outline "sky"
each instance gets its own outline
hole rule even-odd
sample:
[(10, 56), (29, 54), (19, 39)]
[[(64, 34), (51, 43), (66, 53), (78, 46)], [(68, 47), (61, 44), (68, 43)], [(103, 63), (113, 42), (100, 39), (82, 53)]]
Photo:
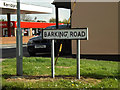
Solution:
[[(37, 18), (37, 20), (43, 20), (48, 22), (50, 18), (55, 18), (55, 6), (51, 4), (54, 0), (20, 0), (20, 2), (26, 4), (30, 4), (40, 6), (48, 7), (52, 8), (52, 14), (29, 14), (29, 15), (33, 20), (36, 16)], [(59, 20), (62, 21), (63, 19), (67, 19), (68, 20), (70, 16), (70, 10), (68, 9), (60, 8), (59, 11)], [(11, 21), (16, 21), (17, 20), (17, 16), (15, 15), (11, 15)], [(7, 20), (7, 16), (5, 15), (0, 15), (0, 19), (4, 19)], [(2, 1), (15, 2), (18, 0), (1, 0)]]

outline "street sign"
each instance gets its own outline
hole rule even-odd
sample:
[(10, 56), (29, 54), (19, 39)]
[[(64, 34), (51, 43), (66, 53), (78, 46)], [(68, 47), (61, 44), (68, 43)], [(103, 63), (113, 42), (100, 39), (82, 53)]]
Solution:
[(80, 79), (80, 40), (88, 40), (88, 28), (79, 28), (75, 29), (77, 28), (73, 28), (71, 29), (64, 29), (50, 30), (43, 30), (42, 35), (43, 39), (51, 39), (52, 40), (51, 51), (51, 70), (52, 78), (56, 77), (55, 76), (55, 71), (54, 67), (55, 69), (54, 62), (54, 54), (57, 52), (54, 52), (54, 39), (72, 39), (73, 41), (73, 39), (77, 40), (77, 79)]
[(76, 28), (78, 29), (74, 28), (72, 29), (64, 29), (50, 30), (43, 30), (43, 34), (42, 32), (43, 36), (42, 34), (43, 38), (44, 39), (73, 39), (84, 40), (88, 40), (88, 28)]

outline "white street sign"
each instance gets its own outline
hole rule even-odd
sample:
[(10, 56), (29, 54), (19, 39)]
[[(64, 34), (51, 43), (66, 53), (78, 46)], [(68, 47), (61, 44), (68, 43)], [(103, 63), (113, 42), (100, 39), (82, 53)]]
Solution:
[(43, 36), (42, 34), (44, 40), (45, 39), (75, 39), (84, 40), (88, 40), (88, 28), (79, 28), (75, 29), (61, 29), (57, 30), (59, 29), (55, 30), (43, 30)]
[(74, 28), (72, 29), (64, 29), (50, 30), (43, 30), (42, 35), (43, 39), (51, 39), (52, 40), (51, 51), (51, 70), (52, 78), (56, 77), (55, 76), (55, 70), (54, 67), (55, 69), (54, 64), (54, 52), (55, 54), (54, 49), (54, 39), (76, 39), (77, 41), (77, 79), (80, 79), (80, 40), (88, 40), (88, 28), (76, 28), (78, 29)]

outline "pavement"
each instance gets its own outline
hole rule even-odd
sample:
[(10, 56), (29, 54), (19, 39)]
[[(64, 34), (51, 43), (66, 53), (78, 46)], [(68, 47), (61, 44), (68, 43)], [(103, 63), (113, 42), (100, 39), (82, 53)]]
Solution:
[[(7, 49), (12, 48), (16, 48), (16, 44), (0, 44), (0, 49)], [(27, 44), (23, 44), (23, 47), (27, 47)]]

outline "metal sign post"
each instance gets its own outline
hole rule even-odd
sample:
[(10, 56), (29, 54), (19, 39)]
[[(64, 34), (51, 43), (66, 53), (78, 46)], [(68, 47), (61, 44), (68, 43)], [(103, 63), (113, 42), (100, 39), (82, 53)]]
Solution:
[(77, 40), (77, 79), (80, 79), (80, 40)]
[(53, 79), (55, 74), (54, 67), (54, 40), (52, 40), (51, 51), (51, 71), (52, 77)]
[(22, 31), (20, 27), (20, 0), (17, 0), (17, 30), (16, 34), (17, 32), (16, 39), (16, 50), (17, 64), (16, 62), (17, 68), (17, 74), (18, 76), (22, 76), (23, 72), (22, 61), (23, 57), (23, 53), (22, 40)]
[(51, 68), (52, 78), (56, 77), (55, 76), (54, 65), (54, 40), (57, 39), (72, 39), (77, 40), (77, 79), (80, 79), (80, 40), (88, 40), (88, 28), (75, 28), (71, 29), (67, 29), (55, 30), (43, 30), (42, 35), (43, 33), (42, 37), (43, 35), (43, 39), (51, 39), (52, 40), (51, 53)]

